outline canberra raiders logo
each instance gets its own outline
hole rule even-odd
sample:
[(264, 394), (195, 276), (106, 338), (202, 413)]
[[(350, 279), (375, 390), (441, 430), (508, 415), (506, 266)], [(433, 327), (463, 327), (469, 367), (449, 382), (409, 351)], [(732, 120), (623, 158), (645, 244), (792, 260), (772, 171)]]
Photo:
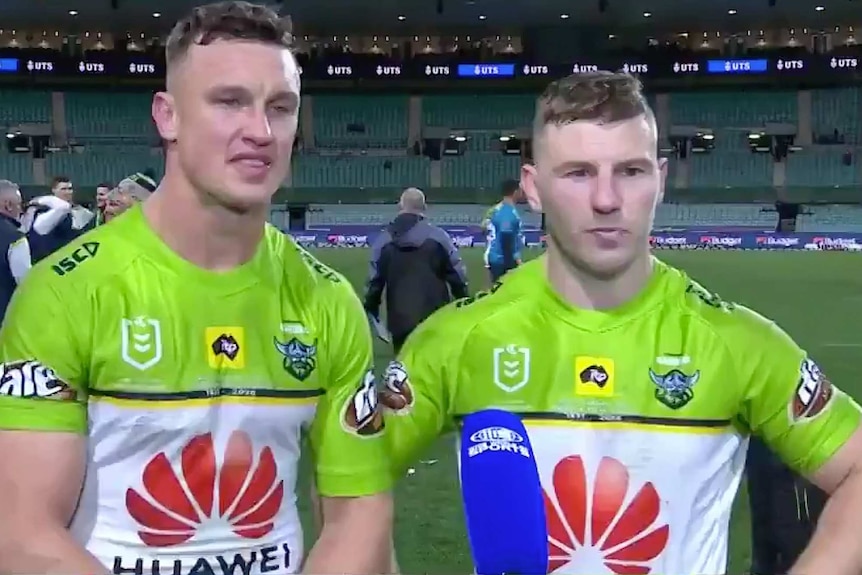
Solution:
[(313, 345), (306, 345), (295, 337), (285, 343), (280, 342), (274, 338), (275, 347), (284, 357), (283, 365), (285, 370), (295, 378), (300, 381), (304, 381), (314, 370), (317, 364), (316, 351), (316, 339)]

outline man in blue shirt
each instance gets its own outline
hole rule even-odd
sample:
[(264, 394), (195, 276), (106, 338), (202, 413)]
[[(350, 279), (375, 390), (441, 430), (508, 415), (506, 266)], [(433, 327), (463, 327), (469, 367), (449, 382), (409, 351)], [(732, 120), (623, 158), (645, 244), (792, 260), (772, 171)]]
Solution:
[(520, 186), (518, 180), (506, 180), (502, 186), (503, 199), (488, 214), (486, 222), (487, 243), (485, 258), (492, 284), (498, 280), (508, 271), (521, 264), (521, 248), (524, 244), (520, 216), (515, 205)]

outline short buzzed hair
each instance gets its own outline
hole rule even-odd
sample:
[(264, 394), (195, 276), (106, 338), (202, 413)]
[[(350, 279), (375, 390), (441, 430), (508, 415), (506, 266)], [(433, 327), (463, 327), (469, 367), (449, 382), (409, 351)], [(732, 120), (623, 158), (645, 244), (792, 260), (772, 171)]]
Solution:
[(17, 184), (9, 180), (4, 179), (0, 179), (0, 197), (10, 194), (15, 193), (15, 194), (20, 193), (20, 188)]
[(547, 125), (559, 126), (582, 120), (609, 123), (631, 119), (646, 113), (654, 122), (654, 116), (644, 96), (641, 83), (636, 77), (624, 72), (597, 71), (588, 73), (573, 74), (550, 84), (538, 99), (533, 126), (533, 135), (534, 141), (538, 139)]
[(289, 17), (281, 17), (272, 9), (264, 5), (238, 0), (228, 0), (195, 7), (187, 16), (178, 21), (169, 34), (166, 44), (166, 61), (168, 70), (185, 56), (192, 44), (207, 45), (218, 40), (242, 40), (262, 42), (290, 49), (293, 45), (292, 24)]
[(404, 190), (401, 195), (399, 202), (399, 206), (403, 211), (420, 214), (426, 212), (426, 201), (424, 192), (417, 188), (413, 187)]

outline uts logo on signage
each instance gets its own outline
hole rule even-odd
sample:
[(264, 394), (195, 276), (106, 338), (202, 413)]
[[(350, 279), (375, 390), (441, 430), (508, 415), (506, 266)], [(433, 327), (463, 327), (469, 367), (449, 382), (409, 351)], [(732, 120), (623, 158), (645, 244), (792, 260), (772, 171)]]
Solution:
[(593, 477), (588, 471), (581, 456), (569, 456), (558, 462), (553, 473), (554, 491), (544, 491), (548, 529), (549, 572), (560, 570), (588, 573), (634, 573), (645, 575), (652, 571), (651, 561), (659, 557), (666, 547), (669, 539), (669, 526), (660, 520), (661, 498), (652, 482), (643, 483), (632, 496), (628, 468), (617, 460), (609, 457), (602, 458)]
[(256, 467), (252, 441), (244, 431), (234, 431), (230, 436), (223, 453), (217, 454), (212, 435), (208, 433), (193, 437), (182, 450), (179, 469), (175, 468), (164, 453), (157, 454), (146, 465), (142, 474), (142, 490), (128, 489), (126, 493), (126, 507), (129, 514), (140, 526), (138, 534), (142, 542), (149, 547), (168, 547), (182, 544), (194, 537), (198, 530), (217, 525), (227, 523), (236, 536), (247, 539), (260, 539), (273, 530), (275, 518), (281, 506), (284, 493), (283, 480), (278, 480), (277, 464), (269, 446), (259, 451)]

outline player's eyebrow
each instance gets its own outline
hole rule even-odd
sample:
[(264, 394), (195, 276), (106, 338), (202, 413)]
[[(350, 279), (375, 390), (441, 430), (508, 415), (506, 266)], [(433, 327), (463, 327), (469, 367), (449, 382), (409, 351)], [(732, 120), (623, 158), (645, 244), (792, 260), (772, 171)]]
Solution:
[[(575, 169), (585, 169), (595, 171), (602, 162), (586, 160), (570, 160), (560, 164), (553, 169), (553, 172), (558, 175), (564, 175)], [(647, 171), (653, 169), (654, 163), (651, 158), (644, 156), (638, 156), (615, 161), (612, 165), (614, 169), (633, 166), (640, 167)]]
[(268, 103), (284, 103), (290, 108), (297, 108), (299, 101), (299, 96), (295, 92), (288, 90), (280, 90), (268, 98)]

